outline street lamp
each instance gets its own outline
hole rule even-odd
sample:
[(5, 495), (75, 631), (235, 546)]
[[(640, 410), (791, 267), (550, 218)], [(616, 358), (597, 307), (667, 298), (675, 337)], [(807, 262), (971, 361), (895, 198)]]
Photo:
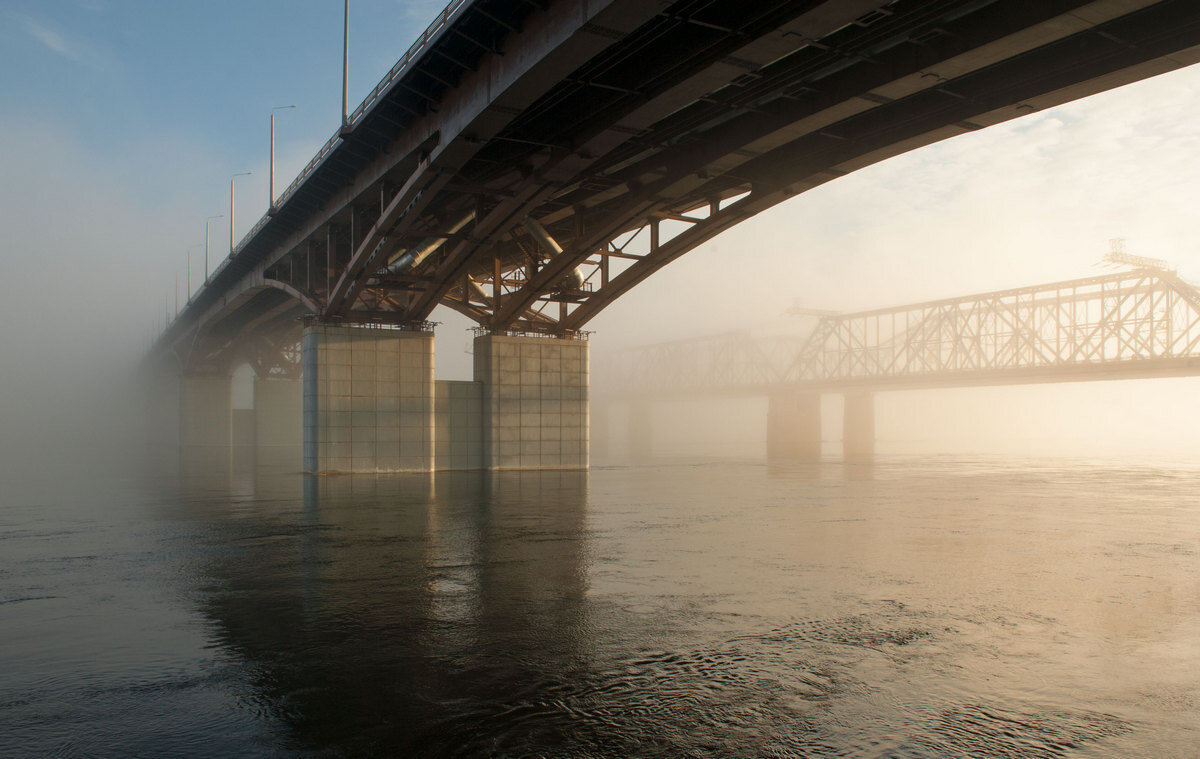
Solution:
[(234, 236), (235, 222), (234, 197), (235, 197), (234, 182), (235, 178), (239, 176), (247, 176), (253, 173), (248, 171), (233, 174), (231, 178), (230, 224), (230, 256), (232, 257), (235, 251), (235, 240)]
[(290, 105), (272, 108), (270, 116), (270, 159), (269, 163), (270, 167), (269, 180), (269, 200), (268, 215), (274, 215), (276, 210), (275, 203), (274, 180), (275, 154), (274, 146), (275, 140), (275, 111), (280, 110), (297, 108), (295, 105)]
[(342, 110), (342, 131), (347, 131), (349, 127), (348, 94), (348, 79), (349, 59), (348, 55), (349, 41), (349, 0), (345, 0), (344, 5), (344, 46), (343, 69), (343, 87)]
[(205, 283), (207, 284), (209, 273), (209, 242), (210, 236), (209, 229), (211, 220), (221, 218), (223, 218), (223, 215), (215, 215), (207, 218), (206, 220), (205, 249)]

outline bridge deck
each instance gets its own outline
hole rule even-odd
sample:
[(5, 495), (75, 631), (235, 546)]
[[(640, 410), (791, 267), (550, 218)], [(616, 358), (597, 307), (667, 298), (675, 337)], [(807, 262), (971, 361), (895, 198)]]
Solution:
[(458, 310), (489, 329), (564, 334), (579, 330), (604, 307), (671, 261), (736, 224), (807, 189), (907, 150), (1200, 60), (1200, 4), (1187, 0), (1021, 2), (1017, 0), (791, 0), (646, 3), (642, 0), (555, 0), (549, 3), (455, 0), (363, 103), (167, 329), (155, 349), (175, 352), (187, 367), (222, 366), (252, 351), (259, 364), (281, 363), (304, 315), (328, 323), (421, 323), (441, 304)]

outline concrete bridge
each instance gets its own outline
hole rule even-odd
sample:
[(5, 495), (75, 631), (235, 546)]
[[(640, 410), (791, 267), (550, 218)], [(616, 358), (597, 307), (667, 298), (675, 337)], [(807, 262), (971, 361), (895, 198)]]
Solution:
[(820, 403), (822, 393), (844, 393), (843, 451), (848, 459), (869, 459), (874, 453), (873, 392), (890, 390), (1155, 378), (1200, 375), (1200, 292), (1169, 270), (1141, 267), (1133, 271), (856, 313), (824, 315), (808, 336), (758, 339), (740, 333), (645, 346), (607, 358), (596, 381), (607, 397), (631, 403), (630, 435), (646, 435), (647, 403), (662, 399), (762, 396), (768, 398), (768, 456), (779, 459), (818, 459), (822, 438)]
[[(280, 418), (259, 417), (260, 438), (283, 439), (302, 427), (305, 469), (315, 472), (481, 467), (502, 468), (585, 467), (588, 437), (586, 325), (596, 314), (663, 266), (734, 225), (812, 187), (908, 150), (1188, 64), (1200, 58), (1200, 7), (1191, 0), (773, 0), (751, 4), (734, 0), (552, 0), (545, 2), (454, 0), (386, 75), (165, 330), (151, 354), (164, 373), (166, 428), (188, 448), (221, 448), (231, 439), (229, 375), (242, 362), (253, 366), (262, 386), (255, 395)], [(453, 308), (480, 324), (473, 381), (434, 384), (431, 316), (437, 307)], [(749, 251), (731, 265), (758, 266)], [(733, 301), (704, 306), (731, 311)]]

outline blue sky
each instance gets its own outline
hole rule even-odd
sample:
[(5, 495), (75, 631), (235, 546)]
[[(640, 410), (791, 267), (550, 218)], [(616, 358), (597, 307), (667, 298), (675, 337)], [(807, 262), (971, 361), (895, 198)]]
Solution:
[[(185, 259), (191, 250), (193, 288), (201, 281), (205, 218), (228, 213), (230, 175), (251, 169), (255, 175), (238, 179), (237, 232), (239, 239), (267, 209), (268, 118), (272, 107), (296, 104), (277, 120), (277, 188), (285, 187), (339, 125), (341, 104), (342, 0), (0, 0), (0, 262), (0, 317), (13, 328), (0, 335), (4, 385), (53, 386), (82, 362), (118, 367), (136, 358), (173, 301), (174, 282), (186, 280)], [(890, 160), (810, 191), (736, 228), (663, 270), (594, 320), (594, 349), (744, 329), (784, 331), (798, 329), (784, 314), (795, 300), (811, 307), (842, 310), (876, 307), (1090, 275), (1112, 237), (1126, 237), (1129, 252), (1172, 260), (1192, 281), (1200, 281), (1200, 241), (1195, 228), (1195, 200), (1200, 197), (1200, 69), (1190, 68), (960, 137)], [(351, 108), (363, 98), (442, 8), (441, 0), (351, 0)], [(440, 313), (438, 374), (450, 377), (469, 375), (467, 324), (453, 314)], [(1145, 392), (1157, 399), (1191, 397), (1192, 385), (1164, 382)], [(223, 253), (228, 239), (227, 218), (214, 222), (213, 246)], [(1049, 399), (1056, 389), (1004, 390)], [(1162, 420), (1177, 423), (1176, 406), (1162, 405)], [(1026, 404), (1031, 420), (1048, 407)], [(1116, 383), (1118, 395), (1141, 385)], [(1101, 391), (1075, 389), (1072, 399)]]
[[(261, 161), (267, 150), (269, 112), (273, 106), (296, 104), (298, 108), (279, 117), (278, 138), (282, 144), (321, 144), (336, 129), (341, 109), (342, 3), (335, 0), (207, 0), (203, 3), (160, 0), (7, 0), (0, 4), (0, 91), (6, 103), (21, 104), (10, 116), (16, 120), (57, 126), (84, 150), (144, 165), (156, 147), (182, 143), (212, 154), (212, 178), (203, 175), (187, 185), (198, 185)], [(363, 98), (442, 6), (439, 2), (401, 2), (397, 0), (358, 0), (352, 4), (351, 107)], [(178, 184), (153, 176), (131, 185), (144, 188), (150, 198), (185, 190)], [(219, 196), (219, 180), (212, 191)]]

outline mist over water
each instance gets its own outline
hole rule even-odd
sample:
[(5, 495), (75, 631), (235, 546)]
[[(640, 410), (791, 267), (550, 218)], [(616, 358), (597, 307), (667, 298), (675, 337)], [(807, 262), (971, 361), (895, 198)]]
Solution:
[(459, 473), (414, 476), (309, 478), (243, 461), (230, 470), (145, 479), (112, 473), (9, 492), (0, 519), (0, 625), (6, 641), (0, 652), (0, 754), (120, 756), (974, 756), (1061, 757), (1192, 756), (1200, 737), (1195, 715), (1200, 689), (1197, 470), (1008, 459), (885, 459), (873, 465), (766, 466), (756, 461), (695, 459), (630, 466), (598, 464), (591, 472)]
[[(825, 398), (825, 461), (808, 465), (766, 466), (764, 399), (665, 402), (652, 408), (654, 439), (640, 454), (627, 450), (628, 410), (618, 403), (601, 412), (602, 381), (593, 382), (593, 469), (586, 473), (439, 473), (427, 476), (309, 478), (238, 449), (229, 468), (195, 469), (169, 449), (147, 451), (144, 357), (151, 342), (200, 281), (205, 217), (213, 220), (213, 266), (267, 209), (267, 109), (298, 101), (279, 130), (279, 184), (286, 184), (320, 148), (338, 121), (340, 31), (321, 8), (246, 6), (259, 23), (233, 24), (197, 4), (20, 3), (0, 11), (12, 106), (0, 122), (0, 259), (0, 756), (1023, 757), (1195, 757), (1200, 743), (1200, 417), (1195, 378), (879, 394), (876, 402), (879, 460), (872, 466), (839, 463), (840, 399)], [(1200, 280), (1195, 228), (1200, 72), (1194, 67), (940, 143), (836, 179), (734, 228), (656, 274), (590, 323), (593, 366), (629, 346), (723, 333), (803, 334), (790, 307), (853, 311), (1086, 276), (1114, 236)], [(363, 96), (442, 5), (404, 3), (405, 31), (384, 4), (363, 3), (355, 45), (374, 61), (351, 69)], [(443, 308), (435, 361), (439, 380), (471, 377), (469, 321)], [(294, 80), (286, 92), (245, 73), (271, 63)], [(236, 230), (225, 230), (230, 173), (254, 170), (238, 184)], [(231, 31), (217, 75), (195, 63)], [(233, 88), (237, 106), (219, 105), (213, 91)], [(235, 407), (250, 397), (242, 365)], [(273, 36), (290, 49), (261, 48)]]

